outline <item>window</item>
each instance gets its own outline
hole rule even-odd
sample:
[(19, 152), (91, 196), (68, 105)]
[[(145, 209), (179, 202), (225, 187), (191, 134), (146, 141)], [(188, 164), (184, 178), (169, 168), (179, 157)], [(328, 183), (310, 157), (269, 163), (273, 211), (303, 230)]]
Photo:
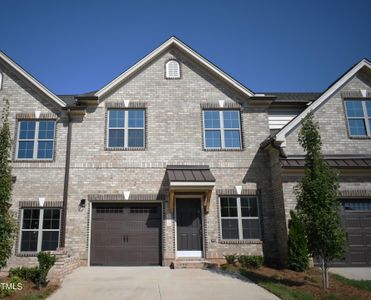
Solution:
[(17, 159), (38, 160), (49, 159), (53, 159), (54, 146), (55, 132), (55, 120), (43, 120), (39, 121), (27, 120), (23, 120), (19, 122), (17, 150)]
[(371, 211), (371, 200), (369, 199), (354, 199), (350, 200), (343, 200), (342, 203), (344, 210), (349, 211)]
[(129, 109), (125, 110), (121, 109), (109, 109), (108, 112), (108, 141), (107, 146), (110, 148), (144, 148), (145, 142), (144, 143), (145, 135), (144, 131), (145, 121), (145, 115), (143, 109), (135, 110), (137, 109)]
[(175, 60), (169, 60), (165, 65), (166, 78), (175, 79), (180, 78), (180, 64)]
[(243, 197), (221, 197), (220, 199), (222, 239), (232, 239), (236, 240), (253, 239), (261, 239), (258, 202), (256, 197)]
[(0, 68), (0, 91), (2, 89), (3, 81), (3, 74)]
[(235, 110), (217, 111), (207, 110), (203, 111), (204, 131), (204, 144), (206, 149), (241, 149), (241, 138), (240, 119), (240, 115), (239, 111)]
[(22, 224), (21, 233), (20, 252), (34, 252), (55, 250), (59, 247), (60, 224), (61, 209), (57, 208), (48, 208), (40, 209), (32, 208), (22, 209)]
[(367, 136), (371, 136), (371, 100), (345, 100), (345, 104), (348, 122), (350, 136), (363, 137)]

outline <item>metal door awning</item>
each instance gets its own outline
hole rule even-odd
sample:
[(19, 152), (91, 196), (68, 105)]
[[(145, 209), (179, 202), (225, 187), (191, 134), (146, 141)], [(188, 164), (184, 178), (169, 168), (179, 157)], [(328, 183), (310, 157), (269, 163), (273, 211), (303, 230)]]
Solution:
[(205, 212), (207, 212), (209, 208), (212, 190), (215, 185), (215, 178), (211, 172), (208, 165), (168, 165), (166, 170), (169, 183), (170, 190), (169, 201), (169, 207), (171, 212), (173, 212), (174, 206), (174, 196), (175, 192), (196, 192), (205, 194), (204, 200), (204, 204)]

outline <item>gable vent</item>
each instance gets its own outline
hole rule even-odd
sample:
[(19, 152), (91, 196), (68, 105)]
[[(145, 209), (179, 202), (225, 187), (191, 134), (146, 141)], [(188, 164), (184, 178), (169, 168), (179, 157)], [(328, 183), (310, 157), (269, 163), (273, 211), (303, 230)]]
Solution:
[(169, 60), (165, 65), (165, 73), (166, 71), (165, 77), (171, 79), (175, 79), (180, 78), (180, 64), (175, 60)]

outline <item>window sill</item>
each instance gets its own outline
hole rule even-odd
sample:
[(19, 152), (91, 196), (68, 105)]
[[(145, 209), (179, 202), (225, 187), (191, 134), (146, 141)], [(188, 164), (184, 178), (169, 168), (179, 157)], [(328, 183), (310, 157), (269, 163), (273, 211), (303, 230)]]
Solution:
[(129, 148), (119, 147), (105, 147), (105, 151), (144, 151), (147, 149), (144, 147), (133, 147)]
[[(37, 255), (41, 252), (17, 252), (15, 255), (15, 256), (20, 257), (37, 257)], [(54, 250), (52, 251), (44, 251), (42, 252), (46, 252), (52, 255), (59, 255), (63, 253), (63, 251), (58, 250)]]
[(355, 139), (364, 140), (371, 139), (371, 136), (349, 136), (350, 139)]
[(219, 243), (224, 244), (261, 244), (263, 243), (262, 240), (258, 239), (248, 239), (244, 240), (220, 240)]
[(39, 162), (45, 163), (49, 163), (54, 162), (54, 159), (14, 159), (13, 162), (16, 163), (41, 163)]
[(208, 151), (213, 152), (240, 152), (245, 150), (242, 148), (203, 148), (203, 151), (210, 152)]

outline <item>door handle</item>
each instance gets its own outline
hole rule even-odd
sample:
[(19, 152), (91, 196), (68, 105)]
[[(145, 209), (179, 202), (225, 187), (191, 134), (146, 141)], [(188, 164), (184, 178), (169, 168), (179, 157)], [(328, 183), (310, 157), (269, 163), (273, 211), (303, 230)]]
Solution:
[(123, 235), (123, 243), (129, 242), (128, 241), (128, 235)]

